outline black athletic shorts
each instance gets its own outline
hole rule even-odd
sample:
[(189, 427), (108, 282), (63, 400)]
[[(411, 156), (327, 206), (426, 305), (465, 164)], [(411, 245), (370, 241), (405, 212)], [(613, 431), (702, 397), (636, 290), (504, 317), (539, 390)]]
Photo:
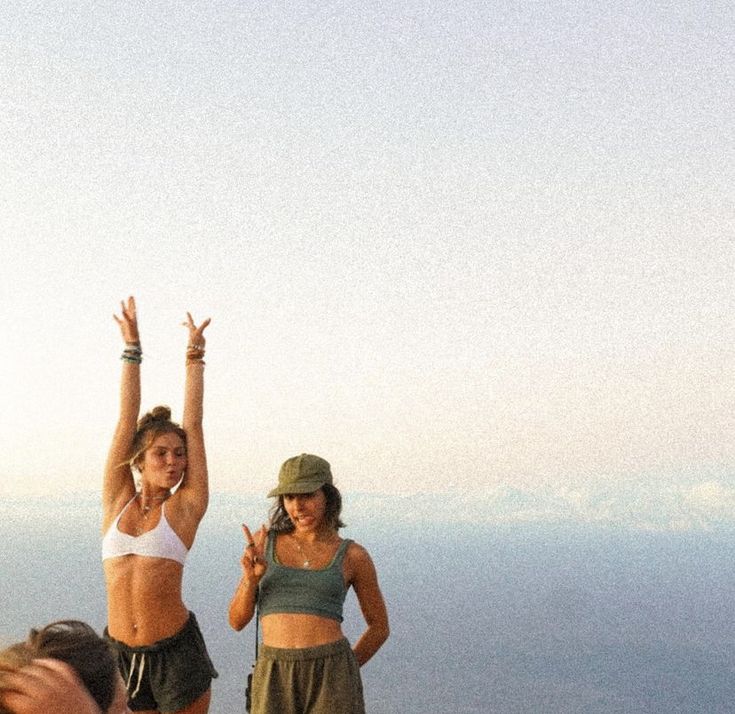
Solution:
[(128, 693), (128, 705), (132, 711), (155, 709), (163, 713), (175, 712), (191, 704), (210, 688), (212, 679), (218, 676), (210, 659), (194, 613), (190, 613), (189, 620), (177, 634), (147, 646), (131, 647), (110, 637), (106, 628), (104, 634), (117, 652), (119, 669), (126, 684)]

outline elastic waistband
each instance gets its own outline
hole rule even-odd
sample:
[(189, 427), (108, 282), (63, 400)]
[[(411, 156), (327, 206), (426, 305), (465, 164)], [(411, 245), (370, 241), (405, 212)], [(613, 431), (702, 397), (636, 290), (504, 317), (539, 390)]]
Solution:
[(178, 632), (171, 636), (147, 645), (131, 646), (110, 636), (107, 628), (104, 629), (104, 637), (115, 645), (119, 649), (132, 654), (137, 653), (145, 653), (163, 650), (176, 644), (180, 638), (192, 631), (199, 631), (199, 629), (195, 614), (189, 611), (189, 618), (182, 628)]
[(265, 645), (260, 645), (259, 650), (259, 657), (275, 660), (289, 661), (315, 659), (342, 653), (346, 651), (351, 651), (351, 647), (349, 642), (345, 637), (334, 642), (307, 648), (282, 648)]

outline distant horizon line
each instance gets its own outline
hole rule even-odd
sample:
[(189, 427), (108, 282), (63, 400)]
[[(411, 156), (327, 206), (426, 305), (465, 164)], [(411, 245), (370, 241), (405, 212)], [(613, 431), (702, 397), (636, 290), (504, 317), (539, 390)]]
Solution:
[[(349, 520), (356, 519), (362, 527), (390, 523), (402, 526), (433, 525), (498, 527), (532, 525), (555, 527), (595, 527), (605, 529), (619, 528), (641, 532), (718, 532), (735, 529), (735, 487), (719, 480), (709, 480), (693, 484), (628, 484), (614, 488), (586, 488), (500, 485), (490, 490), (455, 489), (447, 491), (398, 492), (354, 491), (343, 494)], [(0, 512), (3, 508), (15, 514), (51, 503), (68, 507), (71, 503), (85, 510), (99, 508), (100, 489), (47, 492), (0, 492)], [(265, 509), (273, 502), (263, 492), (214, 488), (211, 492), (212, 505), (224, 512), (231, 505), (246, 504)]]

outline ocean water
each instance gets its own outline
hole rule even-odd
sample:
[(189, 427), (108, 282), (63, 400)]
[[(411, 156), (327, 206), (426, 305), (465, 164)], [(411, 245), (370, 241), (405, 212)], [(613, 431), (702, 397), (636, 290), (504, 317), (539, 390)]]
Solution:
[[(563, 524), (473, 525), (442, 517), (441, 498), (437, 497), (434, 520), (399, 518), (406, 501), (373, 498), (345, 500), (346, 535), (366, 545), (375, 560), (391, 619), (391, 639), (362, 670), (369, 713), (408, 714), (431, 711), (518, 714), (732, 712), (735, 708), (735, 603), (734, 534), (728, 531), (669, 534)], [(0, 504), (0, 643), (22, 639), (30, 626), (69, 616), (86, 620), (101, 630), (105, 622), (104, 588), (99, 553), (99, 508), (94, 498), (78, 500), (7, 499)], [(190, 556), (184, 586), (186, 603), (196, 612), (220, 677), (213, 685), (212, 714), (232, 714), (244, 712), (244, 681), (253, 657), (253, 626), (238, 634), (227, 626), (227, 605), (238, 578), (242, 520), (256, 526), (265, 515), (268, 503), (255, 497), (215, 495)], [(359, 634), (362, 624), (354, 596), (348, 596), (345, 631), (351, 640)]]

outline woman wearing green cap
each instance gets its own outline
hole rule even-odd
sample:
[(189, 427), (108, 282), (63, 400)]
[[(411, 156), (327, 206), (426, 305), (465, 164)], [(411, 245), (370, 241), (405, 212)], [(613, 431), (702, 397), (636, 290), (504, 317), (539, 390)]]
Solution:
[[(341, 494), (334, 485), (329, 463), (316, 455), (302, 454), (286, 461), (280, 469), (278, 485), (267, 496), (278, 498), (270, 513), (269, 528), (263, 525), (254, 538), (247, 526), (243, 524), (246, 546), (241, 560), (242, 576), (230, 604), (229, 619), (231, 626), (238, 631), (250, 622), (256, 611), (256, 600), (262, 631), (262, 643), (253, 676), (251, 714), (360, 714), (365, 711), (359, 668), (372, 657), (389, 636), (388, 618), (373, 562), (365, 549), (353, 541), (340, 538)], [(366, 625), (365, 630), (352, 648), (342, 633), (343, 604), (349, 587), (354, 588)]]

